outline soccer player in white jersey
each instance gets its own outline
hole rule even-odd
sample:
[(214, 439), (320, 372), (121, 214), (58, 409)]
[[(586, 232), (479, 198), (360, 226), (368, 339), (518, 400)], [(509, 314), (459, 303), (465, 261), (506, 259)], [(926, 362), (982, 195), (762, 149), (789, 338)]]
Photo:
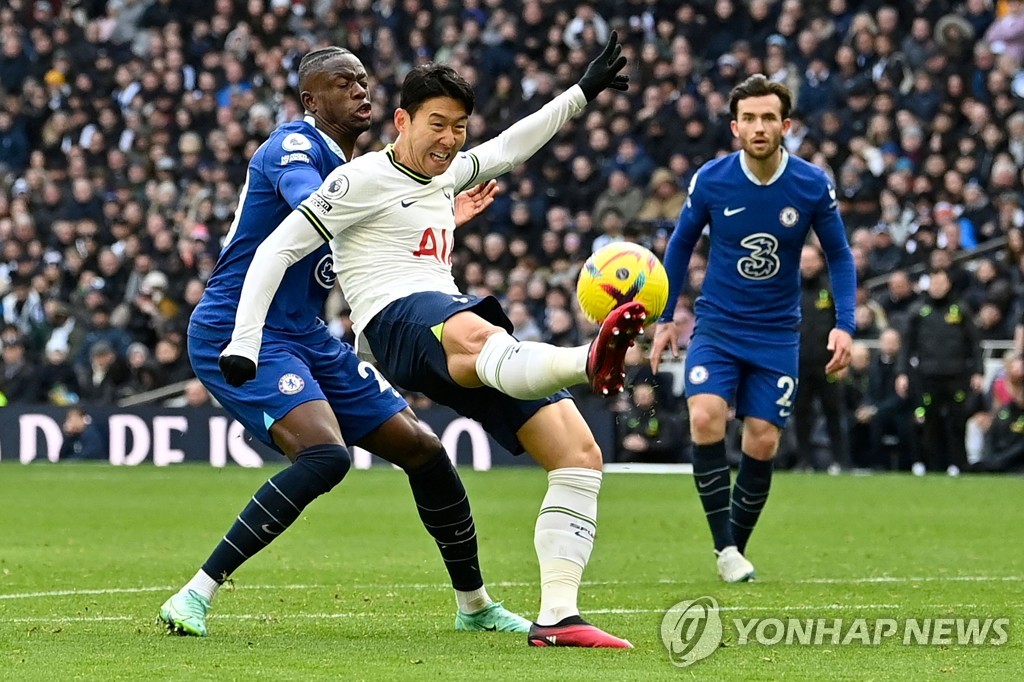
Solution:
[(599, 394), (621, 391), (625, 351), (642, 329), (645, 313), (640, 303), (621, 305), (603, 324), (596, 341), (588, 347), (566, 348), (518, 341), (510, 334), (512, 326), (493, 297), (480, 298), (461, 294), (454, 282), (450, 262), (454, 236), (453, 197), (463, 188), (506, 172), (530, 157), (604, 88), (627, 89), (628, 77), (619, 74), (626, 62), (614, 32), (604, 50), (588, 67), (580, 82), (494, 139), (460, 154), (475, 99), (470, 85), (449, 66), (427, 65), (413, 69), (404, 81), (395, 122), (400, 137), (384, 151), (367, 154), (331, 173), (318, 191), (300, 205), (259, 248), (246, 276), (231, 342), (222, 354), (231, 382), (243, 382), (255, 376), (265, 314), (288, 267), (327, 241), (333, 246), (337, 275), (351, 307), (358, 349), (365, 358), (375, 357), (381, 372), (393, 383), (422, 393), (483, 424), (490, 434), (513, 453), (528, 452), (548, 471), (548, 488), (534, 530), (541, 575), (541, 608), (527, 638), (530, 645), (627, 648), (632, 645), (583, 621), (577, 607), (578, 589), (596, 534), (597, 498), (601, 483), (602, 453), (565, 386), (589, 381)]

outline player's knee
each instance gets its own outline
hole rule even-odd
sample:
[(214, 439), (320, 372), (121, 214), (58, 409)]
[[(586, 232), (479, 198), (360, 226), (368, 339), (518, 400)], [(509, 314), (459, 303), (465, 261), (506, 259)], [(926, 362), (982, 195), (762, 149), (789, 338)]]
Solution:
[(418, 469), (430, 463), (443, 449), (442, 443), (436, 435), (417, 425), (416, 431), (410, 440), (409, 445), (400, 456), (400, 461), (394, 462), (407, 471)]
[(699, 406), (691, 406), (690, 411), (690, 422), (692, 437), (699, 443), (715, 442), (725, 438), (725, 420), (715, 411)]
[(765, 461), (772, 459), (776, 455), (779, 444), (779, 431), (774, 428), (762, 430), (749, 431), (745, 429), (742, 446), (744, 453), (754, 459)]
[(341, 482), (347, 474), (351, 467), (351, 457), (348, 450), (344, 445), (319, 445), (302, 451), (295, 457), (295, 465), (304, 466), (315, 476), (311, 478), (317, 482), (317, 494), (323, 494), (331, 490)]
[(544, 459), (554, 468), (582, 468), (600, 471), (603, 466), (603, 455), (599, 445), (593, 438), (585, 439), (577, 448), (564, 451), (554, 458)]
[(389, 422), (386, 430), (380, 435), (384, 436), (383, 444), (377, 447), (371, 446), (370, 449), (383, 458), (407, 471), (416, 470), (432, 462), (443, 448), (440, 439), (411, 414), (401, 413)]

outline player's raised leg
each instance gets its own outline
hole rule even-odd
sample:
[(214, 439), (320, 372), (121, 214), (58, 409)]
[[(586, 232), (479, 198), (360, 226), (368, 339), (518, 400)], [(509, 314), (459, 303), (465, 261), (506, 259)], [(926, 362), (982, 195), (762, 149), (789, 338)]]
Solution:
[(293, 463), (269, 479), (253, 496), (195, 576), (162, 606), (159, 616), (172, 633), (207, 636), (206, 614), (220, 586), (239, 567), (284, 532), (311, 502), (340, 483), (350, 469), (351, 461), (332, 410), (325, 400), (315, 400), (298, 405), (271, 427), (270, 433), (278, 446)]
[(455, 623), (456, 630), (468, 631), (529, 632), (530, 621), (504, 608), (503, 603), (493, 601), (486, 590), (479, 562), (477, 534), (467, 493), (447, 454), (436, 435), (424, 428), (410, 408), (393, 416), (356, 444), (401, 467), (407, 475), (421, 521), (436, 543), (455, 591), (458, 608)]
[(535, 530), (535, 544), (541, 575), (541, 607), (536, 623), (531, 629), (528, 640), (530, 645), (617, 648), (632, 648), (629, 642), (604, 632), (581, 618), (578, 606), (578, 593), (584, 570), (590, 558), (597, 529), (597, 499), (602, 479), (602, 454), (588, 426), (571, 400), (562, 400), (543, 407), (532, 416), (517, 433), (522, 445), (548, 472), (548, 488), (540, 509)]
[(460, 384), (469, 387), (487, 385), (517, 399), (532, 400), (543, 398), (565, 387), (588, 382), (599, 395), (619, 394), (625, 385), (624, 363), (626, 350), (642, 332), (647, 313), (641, 303), (626, 303), (614, 310), (602, 323), (598, 336), (589, 346), (562, 348), (543, 343), (518, 341), (504, 330), (485, 321), (473, 312), (459, 313), (445, 322), (445, 338), (452, 339), (444, 344), (450, 365), (455, 364), (452, 374)]

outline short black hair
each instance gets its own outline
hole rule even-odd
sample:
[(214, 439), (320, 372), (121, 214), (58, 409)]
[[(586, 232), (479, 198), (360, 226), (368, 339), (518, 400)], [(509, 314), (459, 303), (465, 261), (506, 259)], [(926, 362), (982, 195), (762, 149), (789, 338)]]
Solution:
[(424, 102), (435, 97), (449, 97), (458, 101), (464, 106), (467, 115), (472, 114), (475, 103), (475, 94), (469, 83), (454, 69), (449, 66), (431, 63), (414, 67), (407, 75), (402, 86), (400, 96), (400, 107), (413, 115)]
[(733, 119), (737, 118), (739, 102), (748, 98), (765, 96), (774, 94), (779, 97), (782, 105), (782, 119), (790, 118), (792, 110), (792, 93), (789, 88), (781, 83), (772, 81), (762, 74), (754, 74), (733, 88), (730, 94), (729, 105)]
[(330, 46), (313, 50), (302, 57), (299, 65), (298, 74), (298, 85), (300, 92), (306, 89), (306, 84), (309, 78), (323, 70), (323, 64), (332, 58), (349, 54), (353, 54), (350, 50), (336, 46)]

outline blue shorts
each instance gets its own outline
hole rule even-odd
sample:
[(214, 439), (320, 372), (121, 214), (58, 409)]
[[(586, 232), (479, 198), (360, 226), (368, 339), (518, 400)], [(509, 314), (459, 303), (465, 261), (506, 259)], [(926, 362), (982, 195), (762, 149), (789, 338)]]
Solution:
[(755, 340), (698, 330), (690, 341), (685, 360), (685, 393), (687, 397), (708, 393), (720, 396), (736, 408), (737, 417), (756, 417), (784, 428), (792, 411), (798, 381), (799, 335), (790, 333), (777, 337), (766, 336)]
[(276, 449), (269, 433), (271, 425), (300, 404), (315, 400), (326, 400), (336, 415), (345, 442), (351, 446), (409, 405), (370, 363), (359, 360), (352, 346), (333, 337), (325, 331), (301, 337), (274, 336), (273, 332), (265, 332), (260, 353), (256, 378), (239, 387), (229, 385), (220, 372), (217, 359), (229, 340), (213, 341), (190, 333), (188, 340), (189, 357), (195, 374), (222, 406), (256, 438)]
[(513, 454), (521, 454), (524, 449), (517, 436), (519, 429), (543, 406), (571, 397), (565, 389), (540, 400), (518, 400), (489, 387), (466, 388), (457, 384), (449, 374), (446, 355), (440, 341), (443, 322), (459, 312), (470, 310), (487, 321), (511, 332), (513, 327), (496, 298), (449, 294), (438, 292), (421, 292), (395, 301), (378, 313), (365, 328), (364, 334), (383, 374), (399, 387), (422, 393), (435, 402), (449, 406), (461, 415), (478, 421), (497, 442)]

